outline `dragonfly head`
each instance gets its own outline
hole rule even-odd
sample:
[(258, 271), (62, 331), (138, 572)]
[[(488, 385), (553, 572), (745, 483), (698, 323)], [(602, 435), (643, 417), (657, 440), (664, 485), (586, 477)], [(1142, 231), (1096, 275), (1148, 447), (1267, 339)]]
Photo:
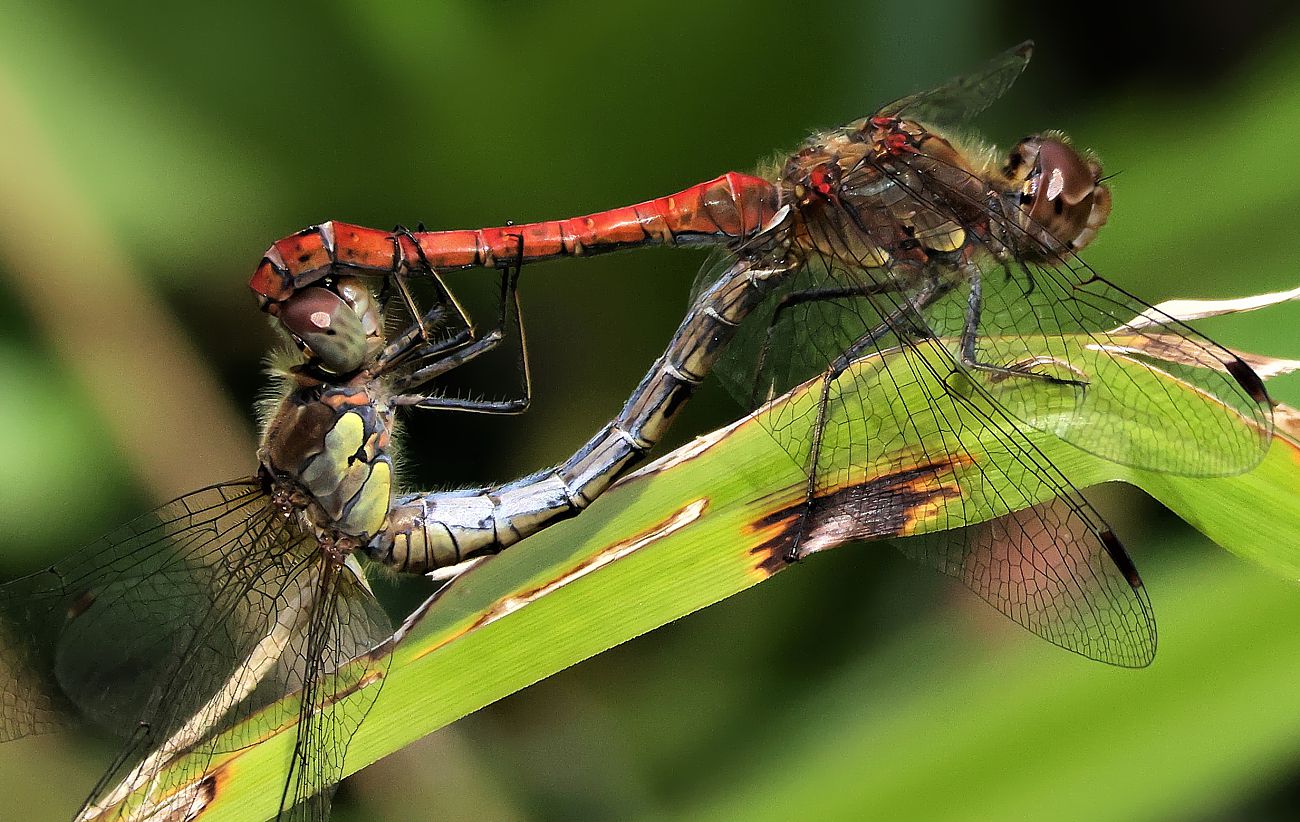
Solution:
[(1081, 155), (1063, 134), (1050, 132), (1024, 138), (1014, 147), (1001, 171), (1007, 182), (1007, 196), (1011, 200), (1013, 221), (1019, 230), (1012, 244), (1029, 260), (1046, 260), (1063, 251), (1079, 251), (1090, 243), (1109, 216), (1111, 205), (1110, 190), (1102, 183), (1102, 166), (1092, 154)]
[(382, 325), (377, 307), (369, 288), (357, 278), (341, 277), (328, 286), (314, 286), (298, 290), (284, 302), (277, 315), (279, 321), (309, 358), (309, 362), (330, 375), (345, 375), (358, 371), (370, 360), (373, 352), (382, 346)]

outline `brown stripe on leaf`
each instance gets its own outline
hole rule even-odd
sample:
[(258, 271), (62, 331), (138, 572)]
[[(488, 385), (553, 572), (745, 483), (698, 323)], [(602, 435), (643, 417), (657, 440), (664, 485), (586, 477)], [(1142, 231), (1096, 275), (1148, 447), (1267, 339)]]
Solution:
[(176, 817), (177, 822), (191, 822), (196, 819), (210, 806), (218, 794), (219, 784), (217, 774), (212, 774), (203, 779), (192, 788), (193, 792), (187, 807), (176, 809), (185, 813)]
[(915, 532), (917, 524), (931, 517), (936, 510), (962, 493), (954, 478), (956, 470), (969, 463), (970, 459), (955, 456), (948, 460), (915, 465), (887, 474), (875, 475), (855, 484), (819, 491), (812, 501), (800, 500), (755, 520), (749, 528), (754, 532), (769, 532), (766, 539), (749, 551), (756, 559), (756, 570), (770, 576), (785, 566), (797, 539), (800, 558), (854, 540), (867, 540), (906, 536)]
[(671, 516), (631, 537), (612, 544), (548, 581), (518, 594), (500, 599), (486, 611), (464, 633), (468, 633), (485, 626), (601, 568), (627, 556), (664, 538), (698, 519), (707, 507), (708, 499), (700, 498), (680, 509)]
[[(226, 763), (198, 781), (183, 786), (159, 801), (148, 806), (135, 809), (125, 816), (131, 819), (147, 819), (151, 822), (194, 822), (201, 819), (206, 810), (211, 807), (219, 792), (220, 786), (227, 781), (226, 769), (230, 763)], [(123, 809), (119, 807), (106, 809), (123, 813)]]
[[(1095, 343), (1089, 347), (1113, 354), (1127, 354), (1150, 357), (1158, 361), (1157, 365), (1173, 364), (1203, 368), (1208, 366), (1205, 350), (1200, 344), (1179, 334), (1154, 332), (1141, 335), (1111, 335), (1109, 344)], [(1270, 358), (1249, 354), (1234, 355), (1222, 361), (1222, 366), (1252, 400), (1262, 404), (1272, 404), (1260, 374), (1267, 371), (1271, 362)], [(1279, 360), (1275, 362), (1289, 365), (1288, 361)], [(1288, 369), (1285, 365), (1280, 369), (1283, 373)]]
[[(254, 738), (248, 739), (235, 753), (205, 775), (198, 781), (185, 784), (152, 805), (147, 818), (180, 822), (194, 822), (215, 800), (221, 786), (229, 779), (228, 770), (246, 753), (255, 749), (256, 745), (299, 724), (298, 714), (294, 711), (285, 723), (275, 727), (266, 727)], [(316, 709), (321, 711), (382, 680), (385, 675), (385, 669), (372, 669), (367, 671), (354, 682), (323, 696)], [(160, 773), (179, 760), (191, 754), (188, 750), (180, 750), (157, 768)], [(351, 664), (373, 664), (374, 651)]]
[(1288, 405), (1280, 404), (1274, 408), (1274, 419), (1276, 427), (1276, 431), (1293, 444), (1292, 451), (1296, 452), (1295, 444), (1300, 443), (1300, 411)]
[[(331, 706), (364, 689), (375, 683), (383, 680), (386, 672), (382, 670), (369, 670), (355, 681), (325, 696), (320, 701), (316, 710), (319, 711)], [(374, 661), (363, 657), (368, 662)]]
[(666, 518), (635, 535), (619, 541), (584, 559), (569, 569), (561, 572), (549, 580), (521, 592), (499, 599), (481, 613), (472, 624), (417, 654), (414, 658), (419, 659), (458, 639), (513, 613), (533, 602), (570, 584), (595, 571), (651, 545), (699, 519), (708, 506), (708, 498), (700, 498), (684, 506)]

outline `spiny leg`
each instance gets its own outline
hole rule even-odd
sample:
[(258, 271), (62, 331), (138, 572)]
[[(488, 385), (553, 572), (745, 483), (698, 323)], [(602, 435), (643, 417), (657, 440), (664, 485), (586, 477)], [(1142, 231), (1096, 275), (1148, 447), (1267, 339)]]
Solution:
[(446, 352), (465, 345), (473, 341), (472, 330), (463, 328), (451, 336), (435, 343), (423, 343), (423, 329), (441, 324), (446, 318), (450, 310), (446, 304), (438, 303), (424, 313), (422, 323), (413, 323), (393, 338), (376, 360), (376, 373), (384, 373), (405, 363), (412, 355), (419, 359), (440, 356)]
[(1008, 366), (979, 360), (976, 349), (982, 308), (982, 282), (980, 269), (971, 263), (963, 267), (963, 274), (969, 288), (958, 354), (959, 362), (964, 366), (973, 370), (1003, 377), (1026, 378), (1040, 380), (1051, 384), (1086, 387), (1087, 381), (1062, 377), (1021, 367)]
[[(395, 385), (398, 392), (408, 391), (494, 347), (504, 335), (509, 300), (513, 299), (518, 307), (517, 294), (518, 267), (511, 279), (508, 271), (502, 273), (502, 291), (498, 307), (498, 322), (494, 330), (481, 338), (467, 320), (467, 314), (447, 288), (441, 289), (439, 302), (424, 315), (425, 322), (412, 324), (402, 331), (385, 350), (380, 359), (381, 367), (390, 368), (405, 360), (409, 354), (417, 354), (416, 362), (430, 362), (427, 366), (416, 366)], [(453, 309), (461, 323), (461, 330), (448, 338), (434, 343), (416, 344), (424, 339), (429, 322), (436, 319), (439, 323)], [(467, 347), (473, 347), (473, 352), (454, 360), (447, 356)]]
[[(497, 347), (505, 337), (505, 331), (512, 322), (519, 339), (518, 372), (520, 376), (522, 396), (505, 400), (493, 401), (453, 397), (437, 397), (413, 394), (400, 394), (392, 399), (394, 405), (437, 410), (454, 410), (494, 414), (516, 414), (524, 412), (530, 405), (532, 392), (531, 373), (518, 290), (520, 265), (502, 271), (502, 280), (497, 327), (483, 337), (467, 341), (454, 350), (432, 357), (433, 361), (403, 377), (398, 384), (398, 391), (409, 391)], [(522, 236), (519, 240), (522, 258)]]
[(902, 282), (891, 277), (888, 282), (835, 287), (814, 288), (788, 293), (779, 300), (765, 330), (764, 339), (756, 363), (750, 400), (752, 408), (760, 403), (760, 392), (763, 371), (766, 365), (772, 346), (774, 332), (788, 310), (800, 305), (811, 303), (897, 292), (906, 289)]
[(419, 494), (397, 500), (385, 530), (366, 549), (373, 559), (404, 571), (425, 571), (462, 562), (467, 557), (498, 552), (557, 521), (577, 515), (654, 447), (733, 337), (740, 323), (791, 270), (791, 265), (761, 268), (739, 261), (696, 300), (670, 342), (616, 416), (562, 464), (510, 483), (471, 491)]
[[(394, 240), (400, 253), (402, 247), (398, 237), (405, 237), (415, 250), (423, 270), (429, 274), (435, 288), (438, 302), (450, 306), (455, 312), (462, 325), (473, 334), (473, 323), (467, 312), (427, 258), (422, 247), (413, 233), (404, 226), (398, 225), (393, 230)], [(421, 339), (428, 343), (432, 342), (427, 328), (423, 322), (423, 315), (418, 306), (407, 282), (405, 269), (409, 267), (409, 262), (404, 260), (404, 266), (399, 266), (392, 276), (392, 280), (398, 293), (410, 315), (415, 319), (414, 325), (418, 328)]]
[[(799, 547), (811, 526), (817, 487), (817, 468), (823, 443), (832, 383), (858, 358), (901, 323), (911, 321), (914, 333), (929, 334), (918, 313), (952, 291), (961, 279), (941, 283), (932, 278), (917, 296), (888, 314), (882, 322), (861, 336), (829, 366), (823, 377), (810, 449), (805, 508), (796, 536), (784, 558), (792, 562), (801, 558)], [(958, 361), (964, 367), (1001, 376), (1036, 379), (1059, 385), (1086, 386), (1086, 382), (1028, 370), (978, 361), (975, 351), (982, 304), (982, 289), (979, 269), (971, 264), (963, 270), (969, 288), (962, 335), (959, 344)], [(886, 291), (874, 286), (865, 286), (859, 289), (845, 288), (820, 289), (802, 292), (790, 304), (799, 304), (848, 297), (868, 297)]]
[[(482, 337), (477, 337), (473, 329), (464, 329), (446, 340), (436, 344), (416, 347), (418, 357), (409, 365), (411, 370), (394, 381), (393, 386), (395, 392), (403, 394), (411, 391), (495, 348), (504, 338), (504, 314), (501, 314), (498, 325)], [(507, 275), (503, 273), (503, 293), (501, 298), (503, 302), (509, 299), (505, 291), (514, 286), (506, 282)], [(404, 332), (404, 337), (418, 333), (413, 326)]]

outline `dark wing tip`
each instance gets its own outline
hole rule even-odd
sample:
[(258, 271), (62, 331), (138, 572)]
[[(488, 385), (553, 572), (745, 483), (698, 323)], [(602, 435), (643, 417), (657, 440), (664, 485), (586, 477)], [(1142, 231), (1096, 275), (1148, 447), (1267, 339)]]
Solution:
[(1251, 366), (1239, 358), (1235, 358), (1225, 363), (1226, 369), (1252, 400), (1266, 406), (1271, 407), (1273, 403), (1262, 380)]
[(1127, 668), (1146, 668), (1154, 661), (1157, 645), (1156, 626), (1139, 572), (1124, 546), (1114, 532), (1107, 528), (1096, 533), (1111, 560), (1132, 589), (1139, 602), (1140, 615), (1145, 625), (1139, 628), (1133, 644), (1124, 648), (1124, 653), (1118, 656), (1104, 655), (1096, 657), (1104, 662)]
[(1098, 535), (1107, 553), (1127, 582), (1136, 591), (1144, 586), (1136, 567), (1120, 540), (1110, 529), (1101, 530)]

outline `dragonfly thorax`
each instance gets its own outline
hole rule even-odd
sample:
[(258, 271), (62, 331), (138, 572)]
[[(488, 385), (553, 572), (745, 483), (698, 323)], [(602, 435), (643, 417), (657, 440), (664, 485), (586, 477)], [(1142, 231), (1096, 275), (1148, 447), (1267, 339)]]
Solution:
[(392, 460), (388, 450), (394, 421), (392, 408), (376, 397), (376, 386), (360, 378), (349, 384), (326, 387), (302, 385), (285, 397), (267, 427), (259, 453), (262, 471), (297, 504), (307, 526), (332, 543), (361, 545), (383, 529), (391, 506), (393, 479)]
[(1050, 262), (1086, 246), (1106, 221), (1112, 202), (1097, 159), (1077, 151), (1063, 134), (1051, 133), (1024, 138), (1013, 149), (1004, 165), (998, 166), (989, 153), (965, 150), (923, 124), (897, 117), (875, 116), (825, 136), (790, 157), (781, 175), (782, 200), (792, 205), (803, 228), (799, 235), (803, 245), (842, 263), (874, 269), (925, 266), (933, 262), (957, 266), (979, 250), (1032, 263)]
[[(801, 227), (800, 244), (845, 264), (870, 268), (891, 268), (896, 264), (917, 267), (964, 252), (973, 239), (969, 233), (983, 229), (988, 188), (948, 141), (909, 121), (877, 116), (831, 135), (822, 142), (809, 145), (789, 159), (782, 174), (782, 199), (795, 207)], [(956, 195), (937, 199), (931, 193), (948, 190)]]

